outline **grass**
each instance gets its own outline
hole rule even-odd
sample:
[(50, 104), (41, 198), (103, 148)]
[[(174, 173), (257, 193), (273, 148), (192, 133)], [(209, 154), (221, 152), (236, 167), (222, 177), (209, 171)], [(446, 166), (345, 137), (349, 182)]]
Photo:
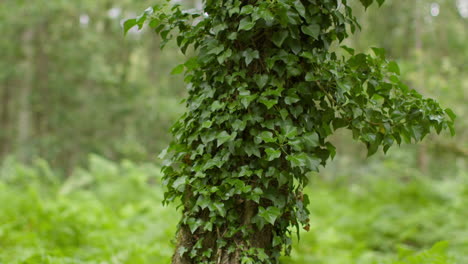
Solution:
[[(153, 164), (114, 163), (96, 156), (91, 156), (88, 169), (79, 169), (64, 182), (40, 159), (32, 166), (26, 166), (7, 160), (0, 169), (0, 264), (44, 263), (49, 264), (111, 264), (170, 263), (173, 247), (172, 240), (178, 219), (178, 212), (172, 207), (162, 207), (161, 202), (163, 195), (158, 168)], [(292, 256), (283, 258), (282, 263), (287, 264), (387, 264), (437, 264), (468, 263), (468, 175), (464, 173), (436, 180), (422, 177), (415, 172), (401, 172), (388, 165), (352, 181), (344, 175), (333, 180), (325, 180), (317, 175), (313, 176), (308, 191), (311, 201), (311, 232), (301, 232), (300, 243), (296, 240)]]

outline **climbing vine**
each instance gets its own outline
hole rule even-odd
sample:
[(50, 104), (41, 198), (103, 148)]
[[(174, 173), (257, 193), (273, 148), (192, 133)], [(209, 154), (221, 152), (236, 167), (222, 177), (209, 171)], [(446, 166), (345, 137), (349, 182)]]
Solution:
[[(140, 17), (124, 22), (125, 30), (146, 24), (162, 37), (162, 47), (173, 38), (184, 54), (190, 47), (198, 54), (172, 70), (174, 74), (184, 74), (188, 86), (187, 111), (172, 128), (174, 140), (163, 155), (166, 160), (164, 165), (165, 203), (180, 201), (183, 208), (174, 263), (278, 263), (279, 255), (290, 253), (292, 234), (302, 228), (309, 230), (308, 197), (302, 191), (308, 180), (307, 172), (316, 171), (335, 155), (335, 147), (327, 140), (339, 127), (351, 130), (354, 138), (367, 146), (369, 156), (382, 147), (385, 153), (392, 145), (420, 141), (433, 130), (453, 129), (454, 113), (448, 109), (443, 110), (435, 100), (423, 98), (419, 93), (401, 82), (399, 66), (394, 62), (386, 60), (384, 49), (373, 48), (373, 54), (356, 53), (349, 47), (341, 46), (345, 55), (340, 55), (329, 48), (339, 43), (359, 27), (346, 0), (205, 0), (203, 10), (183, 10), (180, 5), (167, 4), (148, 8)], [(360, 0), (365, 7), (371, 5), (374, 0)]]

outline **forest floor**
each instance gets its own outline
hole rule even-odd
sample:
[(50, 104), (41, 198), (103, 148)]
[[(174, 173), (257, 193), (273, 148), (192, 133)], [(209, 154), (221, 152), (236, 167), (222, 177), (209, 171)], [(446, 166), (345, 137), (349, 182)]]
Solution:
[[(60, 264), (91, 263), (168, 264), (173, 250), (172, 239), (176, 229), (178, 213), (173, 206), (162, 207), (163, 191), (158, 167), (150, 164), (137, 165), (129, 162), (115, 163), (96, 156), (91, 156), (89, 169), (79, 169), (64, 182), (55, 175), (45, 162), (38, 160), (34, 166), (25, 166), (12, 162), (6, 162), (0, 170), (0, 264), (27, 264), (31, 263)], [(344, 176), (330, 181), (313, 174), (307, 192), (310, 196), (311, 226), (310, 232), (300, 231), (300, 242), (294, 236), (294, 248), (291, 256), (282, 258), (283, 264), (386, 264), (437, 264), (468, 263), (468, 174), (456, 175), (447, 179), (429, 179), (419, 176), (404, 178), (381, 175), (363, 175), (351, 182)]]

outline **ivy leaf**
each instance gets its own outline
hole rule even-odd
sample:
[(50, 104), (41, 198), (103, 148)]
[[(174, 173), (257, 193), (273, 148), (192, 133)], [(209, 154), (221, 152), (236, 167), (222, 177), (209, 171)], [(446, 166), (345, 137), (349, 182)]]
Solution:
[(183, 176), (178, 178), (173, 182), (172, 187), (179, 192), (184, 192), (187, 178), (187, 176)]
[(217, 145), (218, 147), (225, 143), (226, 142), (235, 138), (236, 134), (235, 132), (231, 135), (227, 132), (225, 131), (221, 131), (216, 137), (217, 141)]
[(389, 71), (398, 75), (400, 75), (400, 71), (399, 67), (397, 63), (393, 61), (391, 61), (388, 65), (388, 69)]
[(320, 145), (319, 139), (319, 135), (315, 132), (311, 133), (308, 133), (302, 136), (304, 143), (307, 147), (312, 148), (316, 147)]
[(268, 83), (268, 79), (269, 79), (268, 75), (264, 74), (260, 75), (261, 74), (256, 74), (254, 77), (254, 79), (256, 83), (260, 89), (264, 87)]
[(123, 26), (124, 28), (124, 34), (127, 34), (130, 29), (134, 27), (134, 26), (138, 24), (137, 19), (129, 19), (125, 21)]
[(296, 39), (290, 38), (288, 38), (286, 42), (289, 47), (293, 52), (296, 55), (300, 53), (302, 49), (302, 45), (300, 41)]
[(366, 9), (373, 3), (373, 0), (360, 0), (360, 1), (364, 6)]
[(285, 119), (289, 116), (289, 112), (285, 109), (284, 108), (280, 110), (280, 113), (282, 120), (287, 120)]
[(221, 64), (223, 64), (226, 60), (232, 56), (232, 50), (230, 49), (227, 50), (222, 53), (222, 54), (217, 57), (218, 62)]
[(243, 52), (243, 56), (244, 56), (247, 67), (254, 59), (259, 59), (259, 52), (256, 50), (252, 50), (250, 48)]
[(300, 98), (296, 95), (290, 95), (285, 97), (285, 102), (287, 105), (291, 105), (292, 104), (300, 101)]
[(282, 126), (282, 133), (285, 137), (290, 139), (296, 137), (298, 134), (297, 128), (295, 126), (287, 124), (287, 125)]
[(245, 151), (249, 158), (250, 157), (253, 155), (254, 155), (260, 158), (261, 156), (260, 149), (259, 151), (258, 145), (254, 144), (246, 144), (244, 148)]
[(302, 17), (305, 17), (306, 15), (305, 7), (304, 6), (300, 0), (297, 0), (294, 2), (294, 6), (295, 8)]
[(266, 9), (261, 9), (259, 13), (260, 17), (260, 18), (264, 19), (267, 25), (270, 26), (272, 25), (275, 19), (274, 15), (272, 14), (270, 10)]
[(451, 109), (447, 108), (446, 110), (445, 108), (445, 113), (449, 116), (452, 121), (455, 121), (456, 117), (457, 117), (455, 113)]
[(211, 121), (204, 121), (202, 124), (202, 128), (210, 128), (212, 126), (213, 122)]
[(247, 16), (240, 21), (238, 31), (242, 31), (243, 30), (247, 31), (252, 29), (255, 25), (255, 22), (252, 21), (250, 16)]
[(376, 153), (383, 139), (383, 135), (380, 133), (379, 133), (375, 135), (372, 134), (367, 137), (371, 139), (372, 140), (367, 143), (368, 154), (367, 152), (367, 157), (369, 157)]
[(268, 208), (259, 207), (259, 211), (258, 215), (264, 219), (269, 223), (273, 225), (278, 217), (281, 215), (281, 210), (278, 208), (273, 206), (269, 206)]
[(308, 154), (302, 152), (302, 153), (297, 154), (293, 155), (288, 155), (286, 159), (290, 162), (292, 167), (305, 167), (312, 171), (318, 171), (318, 168), (321, 162), (322, 161), (318, 158), (313, 156), (306, 155)]
[(289, 33), (287, 30), (282, 30), (275, 32), (272, 36), (272, 40), (274, 44), (278, 47), (281, 47), (287, 37), (288, 37)]
[(211, 201), (208, 197), (200, 196), (199, 196), (196, 203), (201, 209), (209, 208), (207, 207), (210, 205)]
[(250, 14), (254, 11), (254, 7), (251, 5), (246, 5), (241, 9), (240, 14), (244, 15), (249, 14)]
[(203, 223), (201, 219), (189, 218), (187, 221), (187, 225), (188, 225), (192, 234), (195, 233), (195, 232)]
[(377, 1), (380, 7), (381, 6), (382, 6), (385, 1), (386, 0), (377, 0)]
[(263, 97), (262, 96), (259, 100), (260, 103), (264, 104), (267, 108), (267, 109), (271, 109), (274, 105), (278, 104), (278, 99), (270, 99)]
[(267, 155), (268, 159), (266, 160), (271, 161), (280, 157), (281, 156), (281, 152), (280, 150), (276, 150), (272, 148), (269, 148), (265, 149), (265, 151)]
[(235, 130), (239, 131), (243, 131), (245, 129), (247, 122), (245, 120), (243, 121), (240, 120), (238, 119), (232, 123), (232, 128)]
[(312, 25), (305, 26), (305, 25), (301, 27), (303, 33), (312, 37), (317, 40), (320, 33), (320, 26), (317, 24), (310, 24)]
[(385, 59), (386, 53), (385, 49), (381, 48), (379, 48), (373, 47), (372, 50), (374, 51), (375, 55), (382, 59)]
[(226, 215), (226, 209), (225, 211), (224, 203), (220, 202), (215, 202), (211, 205), (213, 205), (216, 210), (217, 210), (220, 215), (220, 216), (225, 217)]
[(248, 107), (252, 101), (253, 101), (259, 96), (255, 94), (256, 95), (252, 95), (242, 96), (241, 100), (241, 104), (246, 108), (248, 108)]
[(276, 141), (276, 138), (274, 137), (272, 132), (268, 131), (264, 131), (257, 135), (257, 138), (261, 141), (259, 142), (263, 141), (267, 143), (271, 143)]
[(184, 72), (185, 66), (184, 64), (179, 64), (181, 65), (176, 66), (171, 72), (172, 75), (176, 75), (180, 74)]
[(347, 46), (343, 45), (340, 47), (343, 49), (351, 55), (354, 55), (355, 54), (355, 50)]

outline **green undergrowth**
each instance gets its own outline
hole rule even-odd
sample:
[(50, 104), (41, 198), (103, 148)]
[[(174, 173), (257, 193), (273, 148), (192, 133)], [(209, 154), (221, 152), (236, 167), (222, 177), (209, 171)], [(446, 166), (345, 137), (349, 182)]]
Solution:
[[(67, 180), (61, 180), (44, 161), (38, 160), (31, 166), (24, 166), (8, 159), (0, 168), (0, 264), (29, 263), (64, 264), (78, 263), (95, 264), (141, 263), (156, 264), (169, 264), (173, 248), (172, 239), (179, 216), (175, 208), (162, 206), (163, 192), (160, 180), (159, 168), (151, 164), (115, 163), (96, 156), (91, 156), (88, 169), (77, 169)], [(363, 175), (351, 181), (344, 175), (333, 180), (325, 180), (318, 175), (314, 175), (308, 189), (311, 200), (311, 232), (301, 231), (300, 243), (295, 242), (292, 257), (282, 258), (282, 263), (341, 264), (439, 264), (468, 263), (468, 177), (465, 173), (435, 180), (422, 177), (415, 172), (401, 172), (391, 167), (385, 166), (369, 175)]]

